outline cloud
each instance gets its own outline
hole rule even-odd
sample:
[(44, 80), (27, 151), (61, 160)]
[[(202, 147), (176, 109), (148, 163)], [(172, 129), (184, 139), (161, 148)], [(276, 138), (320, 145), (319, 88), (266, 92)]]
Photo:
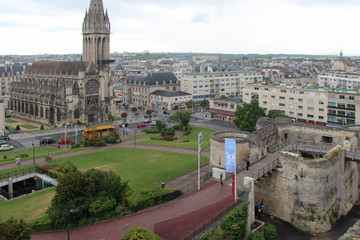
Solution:
[(209, 15), (206, 13), (199, 13), (194, 16), (193, 17), (191, 21), (193, 23), (205, 23), (209, 22)]

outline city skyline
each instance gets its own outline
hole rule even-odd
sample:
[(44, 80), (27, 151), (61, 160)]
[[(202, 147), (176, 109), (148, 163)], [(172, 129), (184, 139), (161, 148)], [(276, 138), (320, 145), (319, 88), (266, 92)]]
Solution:
[[(216, 0), (180, 1), (144, 0), (134, 0), (130, 2), (111, 0), (103, 0), (104, 9), (108, 11), (111, 24), (111, 33), (110, 48), (111, 52), (141, 52), (145, 50), (152, 52), (191, 52), (247, 54), (255, 53), (264, 54), (316, 54), (333, 55), (337, 54), (342, 50), (345, 56), (360, 56), (360, 50), (357, 43), (360, 33), (356, 31), (357, 15), (360, 11), (360, 2), (355, 0), (276, 0), (270, 1), (262, 0), (246, 1), (226, 0), (220, 2)], [(69, 1), (19, 0), (8, 1), (0, 0), (0, 30), (3, 36), (1, 42), (0, 55), (11, 54), (76, 54), (82, 52), (82, 24), (85, 14), (85, 10), (89, 8), (90, 0)]]

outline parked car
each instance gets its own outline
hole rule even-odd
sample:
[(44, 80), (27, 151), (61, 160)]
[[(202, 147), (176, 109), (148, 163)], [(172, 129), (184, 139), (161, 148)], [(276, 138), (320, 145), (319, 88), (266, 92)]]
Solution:
[(4, 140), (0, 140), (0, 145), (6, 144), (6, 141)]
[(150, 118), (148, 118), (144, 120), (144, 123), (151, 123), (153, 120)]
[(154, 119), (150, 124), (151, 126), (155, 126), (157, 123), (156, 119), (155, 121)]
[(144, 123), (138, 123), (137, 125), (137, 129), (138, 128), (146, 127), (148, 125)]
[(119, 126), (120, 128), (124, 128), (128, 127), (129, 123), (125, 122), (121, 123)]
[(170, 112), (166, 110), (162, 112), (164, 113), (162, 114), (169, 115), (170, 115)]
[(140, 110), (144, 110), (144, 107), (140, 106), (137, 108)]
[(0, 140), (6, 140), (4, 141), (10, 140), (10, 137), (7, 135), (2, 135), (4, 136), (0, 136)]
[[(60, 144), (65, 144), (65, 138), (61, 138), (58, 142)], [(70, 139), (66, 139), (66, 144), (71, 144), (71, 140)]]
[(52, 138), (44, 138), (40, 140), (40, 144), (52, 144), (57, 142)]
[(13, 146), (6, 144), (4, 144), (0, 146), (0, 151), (5, 151), (12, 150), (15, 148)]
[(126, 102), (121, 105), (124, 106), (124, 107), (130, 105)]

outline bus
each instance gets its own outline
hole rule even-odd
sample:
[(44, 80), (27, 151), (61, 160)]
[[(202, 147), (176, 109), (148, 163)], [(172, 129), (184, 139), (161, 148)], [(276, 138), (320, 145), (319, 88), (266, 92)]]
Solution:
[(90, 140), (96, 138), (101, 138), (107, 136), (111, 136), (116, 137), (114, 136), (118, 133), (117, 132), (115, 127), (111, 125), (107, 125), (107, 126), (94, 127), (94, 128), (83, 129), (82, 134), (82, 140), (88, 139)]

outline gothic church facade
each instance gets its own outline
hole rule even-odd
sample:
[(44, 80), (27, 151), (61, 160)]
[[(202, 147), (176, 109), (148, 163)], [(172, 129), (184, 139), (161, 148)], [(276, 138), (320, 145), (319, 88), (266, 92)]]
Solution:
[(110, 89), (110, 73), (109, 63), (111, 63), (110, 56), (110, 23), (107, 11), (104, 13), (102, 0), (91, 0), (89, 10), (86, 11), (82, 29), (83, 39), (83, 58), (79, 61), (64, 62), (58, 61), (38, 61), (33, 63), (25, 76), (18, 81), (12, 82), (10, 93), (10, 99), (8, 108), (12, 111), (14, 116), (47, 125), (56, 126), (67, 124), (75, 123), (79, 121), (91, 125), (97, 122), (105, 120), (110, 112), (110, 101), (112, 97)]

